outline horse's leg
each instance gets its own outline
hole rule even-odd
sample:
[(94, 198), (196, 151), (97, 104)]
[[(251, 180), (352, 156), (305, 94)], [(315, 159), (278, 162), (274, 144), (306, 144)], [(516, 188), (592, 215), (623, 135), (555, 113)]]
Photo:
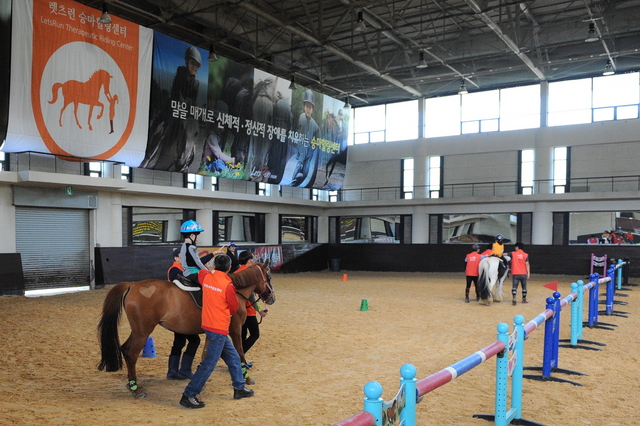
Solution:
[(132, 330), (131, 334), (121, 347), (122, 352), (127, 368), (127, 373), (128, 381), (127, 386), (135, 398), (142, 398), (146, 397), (146, 393), (142, 390), (137, 381), (136, 364), (141, 352), (142, 351), (151, 332), (147, 333), (137, 334)]
[(64, 112), (66, 108), (69, 104), (69, 101), (68, 103), (65, 97), (64, 102), (64, 103), (61, 109), (59, 119), (59, 126), (62, 127), (62, 117)]
[[(89, 130), (93, 130), (91, 123), (91, 119), (93, 111), (94, 105), (90, 105), (89, 109), (88, 120), (88, 122), (87, 120)], [(100, 118), (99, 116), (98, 118)]]
[(104, 110), (104, 104), (98, 101), (97, 103), (99, 107), (100, 105), (101, 110), (97, 117), (97, 119), (99, 119), (103, 116)]
[(74, 106), (74, 117), (77, 124), (80, 129), (82, 129), (82, 128), (79, 122), (77, 115), (78, 106), (78, 102), (76, 101), (73, 102)]

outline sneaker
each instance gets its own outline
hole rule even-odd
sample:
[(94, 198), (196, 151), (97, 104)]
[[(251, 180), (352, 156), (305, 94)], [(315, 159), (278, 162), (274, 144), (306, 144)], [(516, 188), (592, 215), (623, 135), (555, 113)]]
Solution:
[(246, 388), (244, 385), (242, 389), (234, 389), (234, 393), (233, 398), (236, 399), (240, 399), (244, 398), (251, 397), (254, 395), (254, 391)]
[(245, 364), (248, 369), (252, 368), (253, 364), (253, 363), (247, 361)]
[(529, 303), (527, 299), (528, 298), (523, 298), (522, 301), (522, 303)]
[(469, 303), (470, 301), (469, 297), (467, 297), (469, 296), (465, 297), (465, 303)]
[(514, 307), (517, 303), (515, 299), (516, 298), (512, 299), (512, 304)]
[(197, 399), (197, 397), (187, 397), (187, 396), (183, 394), (181, 399), (180, 401), (180, 405), (181, 405), (188, 408), (192, 408), (196, 409), (205, 407), (205, 403)]

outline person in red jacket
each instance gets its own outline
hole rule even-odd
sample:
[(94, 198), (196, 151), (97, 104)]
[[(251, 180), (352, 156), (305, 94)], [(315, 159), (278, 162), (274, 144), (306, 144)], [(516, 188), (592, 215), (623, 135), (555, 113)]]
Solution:
[(235, 288), (228, 274), (231, 266), (231, 259), (226, 255), (218, 255), (214, 261), (214, 271), (202, 269), (198, 274), (198, 281), (202, 284), (203, 294), (202, 327), (209, 342), (205, 356), (183, 393), (179, 404), (188, 408), (203, 408), (206, 404), (197, 398), (213, 371), (220, 357), (227, 364), (234, 391), (233, 399), (239, 399), (254, 396), (254, 391), (246, 388), (241, 366), (240, 358), (228, 335), (231, 316), (238, 310), (238, 301)]
[(527, 296), (527, 281), (530, 277), (530, 267), (528, 254), (523, 251), (524, 246), (522, 242), (516, 242), (515, 249), (511, 254), (512, 289), (512, 305), (516, 305), (516, 300), (518, 285), (521, 284), (522, 288), (522, 303), (528, 303)]
[(465, 271), (466, 277), (465, 300), (466, 304), (470, 302), (469, 295), (471, 284), (473, 283), (475, 290), (476, 296), (476, 300), (479, 300), (479, 295), (477, 287), (477, 283), (479, 274), (479, 263), (482, 257), (480, 253), (480, 247), (477, 243), (472, 246), (473, 251), (466, 255), (465, 259), (466, 265)]

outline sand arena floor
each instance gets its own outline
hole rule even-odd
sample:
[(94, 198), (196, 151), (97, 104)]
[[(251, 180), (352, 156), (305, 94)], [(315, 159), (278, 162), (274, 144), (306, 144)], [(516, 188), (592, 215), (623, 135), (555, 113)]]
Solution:
[[(96, 332), (101, 305), (111, 286), (93, 291), (38, 298), (0, 297), (0, 338), (2, 342), (0, 380), (0, 425), (241, 425), (245, 426), (306, 425), (331, 425), (362, 411), (363, 385), (375, 379), (384, 387), (383, 399), (392, 399), (397, 391), (400, 366), (410, 362), (416, 366), (418, 380), (447, 367), (495, 341), (498, 322), (512, 323), (514, 315), (522, 313), (527, 321), (544, 311), (544, 300), (551, 292), (542, 285), (557, 280), (563, 297), (569, 293), (570, 283), (583, 277), (533, 275), (529, 284), (530, 304), (513, 306), (509, 302), (484, 306), (464, 302), (464, 274), (433, 273), (384, 273), (348, 272), (348, 281), (342, 282), (342, 271), (273, 276), (278, 298), (261, 325), (262, 336), (246, 357), (254, 363), (255, 397), (234, 401), (228, 373), (223, 363), (217, 367), (200, 398), (208, 405), (200, 410), (183, 409), (177, 402), (186, 383), (164, 379), (173, 334), (159, 327), (153, 333), (157, 358), (141, 358), (138, 364), (139, 381), (148, 394), (146, 399), (134, 400), (125, 387), (126, 372), (107, 373), (98, 371), (99, 349)], [(584, 376), (553, 375), (577, 381), (584, 385), (524, 380), (523, 418), (549, 425), (584, 426), (640, 425), (638, 410), (640, 366), (640, 286), (616, 299), (629, 304), (614, 309), (629, 312), (628, 318), (600, 316), (600, 321), (618, 324), (615, 331), (585, 328), (583, 339), (607, 343), (601, 352), (560, 348), (559, 367), (588, 374)], [(471, 417), (476, 413), (494, 413), (495, 361), (494, 358), (429, 394), (418, 406), (418, 425), (482, 425), (491, 423)], [(539, 328), (529, 336), (525, 346), (525, 366), (542, 366), (543, 330)], [(570, 324), (568, 310), (562, 316), (561, 338), (569, 338)], [(125, 317), (121, 322), (121, 341), (128, 335), (128, 322)], [(360, 311), (361, 299), (367, 299), (369, 311)]]

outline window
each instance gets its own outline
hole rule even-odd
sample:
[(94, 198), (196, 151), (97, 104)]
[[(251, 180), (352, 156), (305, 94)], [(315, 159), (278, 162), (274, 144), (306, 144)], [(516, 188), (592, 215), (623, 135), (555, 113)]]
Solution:
[(184, 220), (184, 213), (182, 209), (149, 208), (145, 207), (123, 207), (123, 220), (125, 220), (124, 211), (132, 216), (125, 219), (132, 221), (128, 223), (123, 223), (123, 232), (128, 228), (131, 233), (131, 241), (132, 245), (142, 245), (167, 244), (169, 243), (178, 244), (183, 241), (180, 233), (180, 227)]
[(0, 171), (8, 171), (9, 169), (9, 155), (4, 152), (0, 151)]
[(219, 189), (219, 184), (218, 177), (212, 177), (212, 183), (211, 190), (214, 191), (218, 191)]
[(531, 149), (526, 150), (520, 150), (520, 193), (525, 195), (529, 195), (533, 194), (534, 168), (534, 151), (535, 150)]
[(460, 95), (449, 96), (429, 99), (425, 100), (425, 126), (424, 133), (425, 137), (434, 137), (459, 135), (461, 130), (460, 121)]
[(317, 189), (311, 189), (310, 195), (310, 199), (316, 201), (320, 200), (319, 199), (319, 190)]
[(190, 173), (184, 174), (185, 178), (185, 182), (184, 184), (185, 188), (192, 189), (200, 189), (202, 188), (203, 176)]
[(489, 91), (471, 93), (461, 96), (461, 130), (463, 134), (492, 131), (498, 131), (498, 127), (500, 108), (500, 94), (498, 90), (491, 90)]
[(270, 196), (271, 194), (271, 185), (266, 183), (260, 182), (258, 182), (257, 185), (256, 190), (256, 194), (262, 196)]
[(553, 151), (553, 177), (554, 193), (565, 193), (568, 175), (568, 169), (567, 165), (568, 155), (568, 147), (555, 147)]
[(541, 106), (540, 89), (540, 85), (517, 87), (500, 90), (500, 131), (535, 128), (540, 127), (540, 110)]
[(592, 80), (590, 79), (568, 81), (549, 83), (548, 114), (548, 125), (553, 126), (588, 123), (591, 123), (591, 98)]
[(132, 172), (130, 167), (125, 165), (122, 165), (121, 168), (121, 179), (126, 181), (128, 182), (132, 182)]
[(429, 181), (428, 180), (429, 189), (429, 198), (440, 198), (441, 194), (441, 171), (442, 173), (441, 164), (442, 160), (440, 156), (433, 156), (429, 158), (428, 169), (428, 175)]
[(281, 218), (281, 243), (299, 243), (304, 241), (311, 242), (309, 217), (301, 216), (283, 216)]
[(85, 163), (85, 174), (86, 176), (95, 177), (101, 177), (103, 172), (102, 169), (102, 163), (100, 162), (88, 162), (90, 163)]
[(341, 201), (341, 193), (337, 190), (332, 190), (334, 191), (329, 191), (329, 202), (334, 202)]
[(354, 109), (354, 143), (359, 144), (375, 142), (383, 142), (385, 139), (385, 105), (376, 105), (378, 106), (364, 107)]
[(412, 158), (402, 159), (402, 193), (401, 195), (403, 199), (413, 199), (414, 183), (414, 159)]
[(418, 137), (418, 99), (413, 101), (401, 102), (389, 104), (386, 105), (386, 142), (415, 139)]
[(633, 119), (638, 118), (638, 104), (640, 103), (639, 80), (640, 73), (623, 74), (593, 78), (593, 122), (610, 120)]

